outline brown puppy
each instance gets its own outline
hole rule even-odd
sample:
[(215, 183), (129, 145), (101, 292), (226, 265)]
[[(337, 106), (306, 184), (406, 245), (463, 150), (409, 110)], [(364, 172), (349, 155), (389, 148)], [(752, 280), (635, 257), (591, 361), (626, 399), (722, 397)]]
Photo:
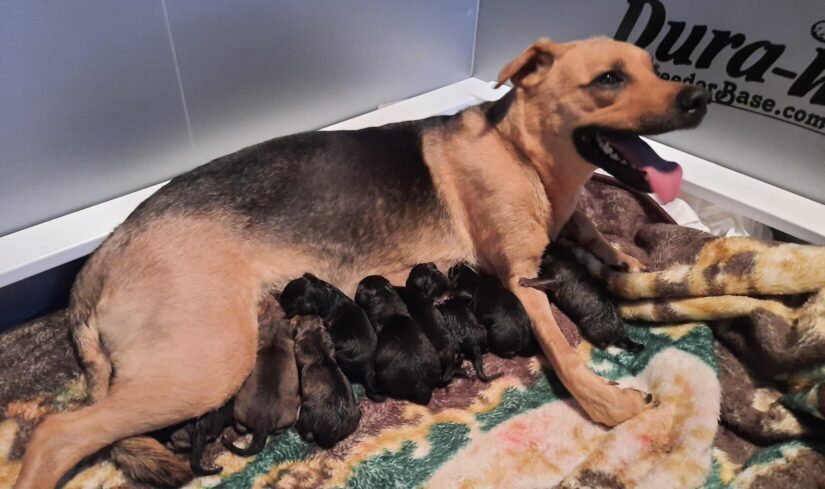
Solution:
[[(657, 78), (649, 54), (632, 45), (601, 38), (560, 45), (540, 39), (501, 71), (500, 83), (510, 79), (515, 87), (500, 101), (467, 109), (459, 114), (355, 131), (311, 132), (268, 141), (216, 160), (174, 179), (140, 206), (89, 259), (73, 287), (70, 309), (75, 339), (86, 369), (94, 403), (81, 410), (49, 416), (34, 432), (16, 485), (17, 489), (50, 488), (82, 458), (109, 444), (204, 414), (227, 401), (252, 371), (257, 351), (256, 305), (269, 286), (282, 287), (290, 279), (309, 271), (351, 295), (361, 277), (380, 273), (401, 285), (413, 264), (431, 261), (444, 268), (463, 260), (494, 276), (519, 297), (535, 328), (536, 336), (564, 385), (594, 420), (613, 426), (640, 412), (647, 402), (643, 393), (614, 386), (592, 372), (559, 331), (544, 292), (517, 286), (520, 277), (535, 277), (544, 249), (572, 216), (582, 186), (598, 165), (637, 190), (656, 191), (667, 201), (679, 189), (679, 166), (659, 159), (637, 136), (696, 126), (706, 111), (708, 92)], [(613, 249), (583, 218), (574, 217), (582, 232), (578, 234), (607, 263), (638, 268), (638, 264)], [(143, 444), (130, 442), (119, 464), (138, 467), (146, 482), (175, 483), (151, 477), (168, 472), (161, 453), (154, 451), (150, 470), (138, 453)]]
[[(277, 434), (283, 431), (295, 422), (301, 401), (299, 393), (299, 377), (295, 360), (294, 345), (290, 321), (282, 317), (275, 317), (268, 315), (269, 322), (260, 324), (260, 328), (271, 328), (271, 337), (258, 352), (254, 371), (243, 384), (235, 398), (234, 409), (235, 421), (253, 432), (253, 438), (247, 448), (239, 448), (224, 438), (223, 443), (228, 450), (238, 455), (247, 457), (257, 454), (264, 448), (269, 433)], [(271, 304), (267, 309), (271, 311), (280, 310), (277, 304)], [(264, 300), (274, 303), (274, 299), (270, 296)]]
[(331, 338), (320, 318), (313, 316), (301, 316), (296, 322), (295, 347), (295, 356), (300, 373), (301, 404), (300, 413), (295, 429), (305, 441), (317, 443), (321, 448), (332, 448), (337, 442), (353, 433), (357, 428), (361, 416), (361, 412), (349, 381), (334, 361), (334, 348)]

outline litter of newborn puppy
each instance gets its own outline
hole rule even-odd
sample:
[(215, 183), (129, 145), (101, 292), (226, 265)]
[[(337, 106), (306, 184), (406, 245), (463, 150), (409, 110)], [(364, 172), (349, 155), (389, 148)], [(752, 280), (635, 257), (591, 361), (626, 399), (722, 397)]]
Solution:
[(370, 399), (381, 402), (383, 398), (378, 392), (373, 365), (373, 360), (377, 339), (376, 333), (362, 309), (342, 292), (330, 284), (306, 272), (303, 276), (288, 283), (280, 294), (279, 301), (287, 318), (291, 318), (296, 315), (317, 315), (323, 320), (335, 347), (335, 360), (349, 379), (364, 386)]
[(500, 357), (509, 358), (516, 356), (532, 356), (538, 352), (538, 344), (534, 336), (530, 320), (519, 299), (502, 285), (495, 277), (485, 274), (479, 274), (465, 265), (457, 265), (450, 270), (451, 279), (456, 283), (462, 297), (472, 297), (471, 306), (474, 314), (485, 327), (490, 351)]
[(361, 416), (361, 412), (352, 390), (352, 386), (334, 360), (334, 347), (331, 339), (320, 318), (313, 316), (301, 316), (295, 319), (295, 356), (300, 376), (301, 403), (299, 415), (295, 427), (300, 436), (306, 441), (314, 442), (323, 448), (331, 448), (338, 442), (351, 434), (357, 429)]
[(577, 325), (584, 336), (597, 347), (602, 349), (614, 344), (631, 352), (639, 352), (645, 347), (633, 341), (627, 336), (626, 327), (617, 310), (606, 288), (579, 263), (569, 246), (558, 242), (550, 244), (542, 259), (539, 278), (530, 279), (522, 278), (519, 285), (545, 290), (551, 301)]
[[(279, 434), (295, 422), (301, 401), (298, 370), (296, 362), (290, 321), (282, 317), (267, 316), (263, 322), (259, 321), (260, 334), (263, 344), (259, 346), (254, 370), (245, 381), (236, 395), (234, 405), (234, 420), (252, 432), (252, 439), (247, 448), (240, 448), (224, 438), (223, 445), (234, 454), (247, 457), (259, 453), (264, 447), (269, 434)], [(265, 300), (274, 301), (269, 295)]]
[(442, 368), (438, 353), (418, 323), (413, 319), (399, 294), (386, 278), (379, 276), (368, 276), (359, 283), (356, 293), (356, 302), (364, 309), (376, 330), (378, 337), (375, 356), (375, 367), (377, 380), (382, 392), (396, 399), (403, 399), (424, 405), (431, 401), (432, 389), (441, 384), (442, 378)]
[[(189, 448), (192, 471), (199, 476), (219, 473), (222, 467), (206, 468), (199, 465), (206, 444), (217, 437), (234, 420), (238, 431), (244, 428), (253, 435), (246, 449), (224, 438), (223, 445), (235, 455), (252, 456), (263, 450), (269, 434), (278, 434), (293, 424), (303, 439), (329, 449), (356, 430), (362, 414), (349, 381), (363, 383), (371, 400), (384, 400), (384, 394), (424, 405), (430, 403), (433, 388), (446, 386), (455, 377), (468, 375), (461, 365), (465, 358), (471, 362), (480, 381), (489, 382), (504, 374), (486, 374), (482, 357), (487, 350), (503, 358), (534, 355), (538, 349), (529, 318), (517, 297), (492, 276), (480, 274), (463, 264), (452, 267), (447, 277), (432, 262), (413, 266), (404, 287), (394, 287), (384, 276), (368, 276), (359, 283), (354, 302), (334, 286), (308, 273), (288, 283), (278, 298), (264, 296), (259, 317), (259, 348), (255, 367), (234, 398), (224, 406), (187, 423), (171, 436), (175, 448)], [(584, 335), (600, 348), (613, 343), (635, 352), (642, 347), (630, 340), (606, 290), (579, 265), (569, 248), (554, 242), (543, 258), (540, 279), (522, 279), (522, 285), (545, 289), (553, 302), (579, 325)]]

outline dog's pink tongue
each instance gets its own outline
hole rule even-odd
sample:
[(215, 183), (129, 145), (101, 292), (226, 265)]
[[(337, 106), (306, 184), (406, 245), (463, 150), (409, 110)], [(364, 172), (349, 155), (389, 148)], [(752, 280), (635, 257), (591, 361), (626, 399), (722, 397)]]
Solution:
[(645, 167), (644, 170), (647, 176), (648, 181), (652, 189), (662, 203), (666, 204), (672, 201), (679, 195), (682, 181), (682, 167), (677, 164), (674, 170), (664, 173), (653, 167)]
[(646, 173), (648, 182), (652, 190), (663, 203), (667, 203), (675, 199), (680, 191), (682, 179), (682, 167), (676, 163), (662, 159), (655, 151), (638, 136), (610, 138), (610, 142), (632, 166)]

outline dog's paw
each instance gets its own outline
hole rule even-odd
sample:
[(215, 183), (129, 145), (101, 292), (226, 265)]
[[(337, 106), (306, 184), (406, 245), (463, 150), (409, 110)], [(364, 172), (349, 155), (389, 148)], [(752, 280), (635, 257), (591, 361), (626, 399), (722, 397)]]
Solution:
[(592, 420), (607, 426), (616, 426), (646, 409), (650, 408), (655, 403), (652, 394), (632, 388), (622, 388), (617, 382), (597, 377), (596, 382), (590, 384), (580, 401), (582, 407)]
[(646, 270), (646, 266), (642, 262), (635, 258), (622, 252), (617, 252), (614, 260), (609, 265), (621, 271), (633, 273), (641, 272)]

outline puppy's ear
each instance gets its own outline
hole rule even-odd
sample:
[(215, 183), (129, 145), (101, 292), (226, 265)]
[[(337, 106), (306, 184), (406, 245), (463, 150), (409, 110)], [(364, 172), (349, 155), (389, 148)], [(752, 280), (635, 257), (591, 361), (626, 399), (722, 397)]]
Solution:
[(376, 294), (374, 288), (362, 283), (360, 283), (357, 288), (354, 300), (361, 308), (366, 310), (372, 307), (372, 301)]
[(561, 55), (563, 51), (561, 45), (554, 43), (547, 38), (541, 38), (527, 48), (513, 60), (503, 67), (499, 74), (496, 89), (511, 79), (514, 86), (528, 88), (537, 84), (543, 71), (550, 68), (557, 57)]

